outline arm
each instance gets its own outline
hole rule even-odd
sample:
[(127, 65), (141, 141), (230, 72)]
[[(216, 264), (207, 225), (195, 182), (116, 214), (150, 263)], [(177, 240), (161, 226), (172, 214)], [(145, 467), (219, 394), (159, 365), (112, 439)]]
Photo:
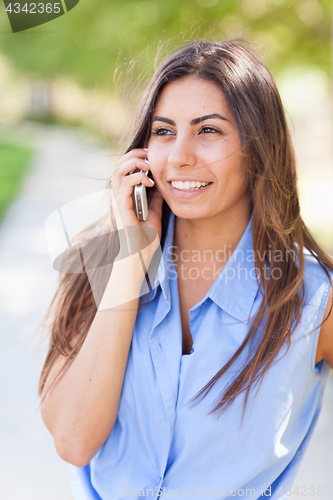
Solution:
[[(316, 364), (322, 360), (326, 361), (333, 369), (333, 310), (328, 318), (321, 327), (320, 332), (316, 356)], [(324, 316), (325, 319), (330, 311), (332, 300), (332, 288), (329, 294), (327, 305)]]
[[(79, 466), (86, 465), (104, 442), (112, 430), (117, 416), (121, 391), (138, 305), (138, 298), (123, 305), (103, 311), (98, 311), (80, 351), (67, 372), (58, 382), (46, 397), (41, 407), (43, 420), (53, 436), (58, 453), (65, 460)], [(141, 284), (142, 266), (141, 271), (135, 263), (124, 270), (123, 261), (119, 261), (114, 267), (105, 293), (116, 297), (121, 282), (124, 294), (127, 290), (131, 295), (135, 286), (139, 295)]]
[[(68, 370), (47, 393), (48, 388), (61, 367), (64, 360), (63, 356), (58, 357), (46, 381), (44, 392), (46, 396), (41, 405), (42, 418), (54, 438), (56, 448), (61, 458), (77, 466), (84, 466), (89, 462), (110, 434), (116, 421), (127, 360), (137, 313), (140, 290), (144, 277), (144, 271), (138, 254), (134, 254), (128, 259), (120, 260), (114, 263), (111, 275), (98, 310), (82, 347)], [(160, 194), (156, 191), (146, 223), (139, 223), (132, 209), (131, 193), (135, 184), (141, 182), (148, 186), (151, 181), (142, 173), (126, 176), (139, 162), (137, 150), (126, 154), (113, 180), (114, 188), (120, 199), (116, 200), (119, 211), (118, 217), (125, 226), (142, 225), (146, 224), (155, 228), (160, 237), (160, 224), (163, 199)], [(142, 254), (147, 267), (155, 249), (148, 247)], [(142, 159), (145, 169), (149, 168)]]

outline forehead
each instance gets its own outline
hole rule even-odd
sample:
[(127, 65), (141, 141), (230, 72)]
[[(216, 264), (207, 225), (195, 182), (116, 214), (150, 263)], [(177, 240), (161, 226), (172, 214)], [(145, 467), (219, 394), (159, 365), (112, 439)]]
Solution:
[(168, 111), (170, 112), (178, 110), (182, 112), (195, 113), (208, 112), (220, 112), (222, 111), (230, 116), (231, 112), (224, 95), (216, 83), (198, 78), (194, 76), (188, 76), (167, 84), (163, 89), (157, 101), (154, 114), (159, 114), (163, 111), (164, 113)]

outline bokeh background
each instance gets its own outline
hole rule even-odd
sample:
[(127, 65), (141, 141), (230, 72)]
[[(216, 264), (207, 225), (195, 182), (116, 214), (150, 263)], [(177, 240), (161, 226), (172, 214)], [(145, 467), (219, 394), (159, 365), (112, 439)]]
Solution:
[[(38, 409), (37, 385), (47, 345), (40, 342), (41, 332), (40, 325), (56, 287), (58, 276), (51, 266), (44, 228), (46, 218), (62, 205), (104, 188), (113, 166), (130, 137), (134, 113), (142, 91), (157, 62), (171, 49), (188, 40), (199, 37), (217, 39), (242, 37), (254, 43), (277, 81), (287, 113), (297, 154), (300, 197), (303, 218), (318, 239), (329, 252), (333, 252), (333, 180), (332, 73), (332, 0), (172, 0), (81, 0), (73, 10), (45, 25), (13, 34), (3, 4), (0, 4), (0, 343), (0, 498), (8, 500), (69, 500), (68, 466), (56, 455), (52, 438), (43, 424)], [(331, 378), (326, 389), (322, 415), (295, 483), (293, 498), (301, 493), (301, 487), (330, 486), (333, 499), (333, 462), (331, 454), (333, 447), (333, 382)]]

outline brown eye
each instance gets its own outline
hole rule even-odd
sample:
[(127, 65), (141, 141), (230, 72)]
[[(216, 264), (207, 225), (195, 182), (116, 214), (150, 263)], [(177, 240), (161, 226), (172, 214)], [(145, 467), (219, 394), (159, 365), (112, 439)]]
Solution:
[(157, 129), (152, 131), (151, 134), (153, 135), (162, 136), (171, 135), (175, 134), (171, 130), (161, 127)]
[(222, 133), (217, 129), (213, 128), (215, 127), (208, 126), (204, 126), (200, 131), (200, 135), (201, 133), (206, 134)]

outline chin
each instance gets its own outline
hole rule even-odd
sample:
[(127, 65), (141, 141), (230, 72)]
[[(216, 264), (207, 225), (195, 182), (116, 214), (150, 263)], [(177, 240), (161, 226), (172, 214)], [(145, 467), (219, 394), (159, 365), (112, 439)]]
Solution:
[(177, 218), (184, 219), (192, 220), (209, 218), (210, 217), (208, 214), (204, 214), (201, 210), (197, 210), (194, 208), (183, 209), (178, 207), (173, 207), (169, 205), (171, 210)]

